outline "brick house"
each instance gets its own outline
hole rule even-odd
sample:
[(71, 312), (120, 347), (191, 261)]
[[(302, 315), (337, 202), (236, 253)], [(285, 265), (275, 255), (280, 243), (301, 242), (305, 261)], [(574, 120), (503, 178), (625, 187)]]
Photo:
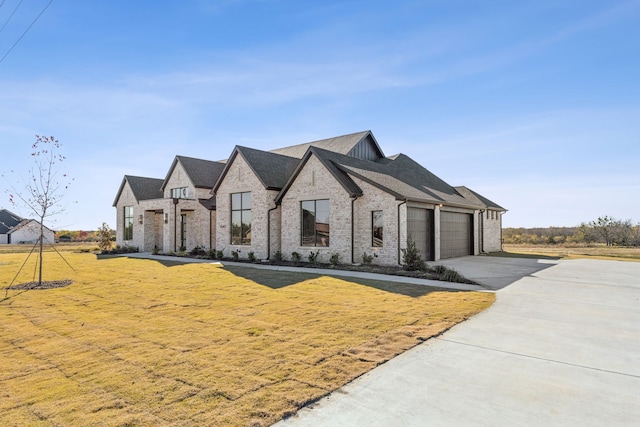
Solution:
[(242, 259), (251, 253), (258, 259), (269, 259), (278, 251), (288, 260), (295, 251), (305, 258), (311, 252), (318, 252), (318, 260), (325, 263), (336, 252), (344, 264), (361, 262), (363, 254), (374, 255), (375, 263), (389, 265), (401, 263), (401, 252), (409, 238), (415, 242), (424, 259), (429, 261), (501, 250), (502, 207), (464, 186), (452, 187), (404, 154), (386, 157), (370, 131), (356, 133), (268, 151), (236, 146), (227, 160), (219, 162), (176, 156), (164, 180), (125, 175), (114, 202), (117, 212), (117, 244), (137, 246), (141, 251), (173, 252), (196, 247), (221, 250), (227, 255), (238, 250)]

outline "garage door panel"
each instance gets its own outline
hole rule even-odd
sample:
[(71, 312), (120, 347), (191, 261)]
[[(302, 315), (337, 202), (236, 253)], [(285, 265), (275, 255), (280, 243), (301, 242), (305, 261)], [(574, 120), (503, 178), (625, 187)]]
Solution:
[(408, 208), (407, 213), (408, 236), (416, 245), (416, 247), (420, 252), (422, 259), (426, 261), (433, 260), (433, 212), (432, 210), (417, 208)]
[(452, 212), (441, 212), (440, 237), (441, 237), (440, 254), (441, 258), (448, 258), (464, 256), (472, 254), (472, 227), (473, 223), (471, 214)]

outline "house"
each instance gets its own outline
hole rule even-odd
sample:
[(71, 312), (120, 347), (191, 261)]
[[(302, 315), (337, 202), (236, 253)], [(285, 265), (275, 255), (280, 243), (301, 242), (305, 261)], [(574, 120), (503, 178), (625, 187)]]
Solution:
[[(0, 209), (0, 244), (35, 243), (39, 241), (41, 224), (37, 221), (32, 219), (24, 219), (13, 213), (5, 209)], [(43, 225), (43, 229), (44, 243), (54, 243), (54, 231)]]
[(219, 162), (176, 156), (164, 180), (125, 175), (113, 205), (117, 210), (117, 244), (135, 246), (144, 251), (173, 252), (198, 248), (223, 250), (226, 255), (236, 250), (245, 259), (252, 253), (257, 259), (270, 259), (277, 251), (287, 260), (294, 251), (305, 257), (311, 252), (318, 252), (318, 261), (325, 262), (336, 253), (343, 263), (360, 263), (364, 254), (374, 256), (376, 264), (399, 265), (408, 238), (414, 241), (423, 258), (429, 261), (501, 250), (502, 215), (507, 211), (487, 198), (464, 186), (453, 187), (404, 154), (386, 156), (370, 130), (352, 134), (266, 151), (236, 145), (227, 160)]

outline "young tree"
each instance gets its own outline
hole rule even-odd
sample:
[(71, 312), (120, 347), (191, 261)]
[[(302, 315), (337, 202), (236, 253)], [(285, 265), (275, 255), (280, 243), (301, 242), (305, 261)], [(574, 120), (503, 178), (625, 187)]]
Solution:
[(34, 160), (34, 164), (28, 172), (28, 178), (21, 183), (21, 187), (11, 186), (9, 197), (10, 204), (19, 205), (25, 208), (36, 217), (39, 223), (39, 255), (38, 284), (42, 285), (42, 258), (45, 235), (44, 223), (51, 217), (63, 212), (64, 208), (61, 204), (64, 194), (73, 180), (65, 174), (58, 171), (59, 165), (66, 159), (61, 153), (61, 143), (52, 136), (46, 136), (36, 135), (36, 140), (32, 147), (31, 155)]
[(108, 223), (103, 222), (101, 227), (96, 232), (98, 239), (98, 245), (100, 249), (104, 252), (109, 250), (112, 245), (112, 240), (113, 230), (106, 224)]

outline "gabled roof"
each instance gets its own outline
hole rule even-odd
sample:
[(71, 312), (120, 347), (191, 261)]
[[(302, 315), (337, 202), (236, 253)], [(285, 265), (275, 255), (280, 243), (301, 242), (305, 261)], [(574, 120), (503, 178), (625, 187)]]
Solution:
[[(39, 229), (40, 224), (41, 223), (33, 219), (23, 219), (20, 223), (11, 229), (7, 234), (11, 234), (27, 226), (32, 223), (35, 223), (38, 227)], [(52, 232), (54, 231), (49, 228), (49, 227), (43, 225), (43, 228)]]
[(137, 176), (125, 175), (123, 179), (114, 201), (113, 206), (116, 206), (126, 183), (128, 182), (134, 196), (137, 201), (153, 199), (163, 198), (163, 192), (161, 188), (163, 184), (164, 180), (155, 178), (139, 177)]
[(212, 190), (213, 195), (217, 191), (234, 161), (238, 155), (242, 156), (253, 172), (267, 190), (280, 190), (285, 184), (290, 175), (291, 175), (300, 161), (296, 158), (270, 152), (240, 146), (236, 146)]
[(358, 145), (368, 142), (370, 143), (372, 150), (376, 152), (376, 157), (379, 158), (385, 157), (371, 131), (368, 130), (351, 134), (315, 141), (305, 143), (292, 146), (275, 149), (270, 151), (273, 153), (281, 154), (300, 159), (305, 155), (309, 147), (316, 147), (333, 152), (346, 155), (354, 155), (354, 150), (358, 149)]
[(178, 163), (180, 163), (191, 181), (196, 188), (212, 188), (215, 184), (218, 178), (226, 165), (222, 162), (212, 161), (177, 155), (175, 158), (169, 170), (161, 187), (164, 191), (169, 179)]
[(456, 186), (455, 188), (461, 195), (467, 199), (472, 200), (477, 203), (488, 209), (498, 210), (502, 211), (506, 211), (506, 209), (476, 192), (472, 190), (465, 186)]
[(305, 154), (275, 199), (276, 203), (280, 203), (286, 193), (306, 164), (313, 154), (318, 158), (318, 159), (342, 186), (346, 190), (350, 197), (357, 197), (363, 194), (362, 189), (342, 170), (338, 166), (333, 160), (339, 157), (347, 157), (347, 156), (319, 148), (315, 146), (308, 146)]
[(379, 160), (375, 162), (352, 157), (311, 146), (308, 150), (294, 173), (276, 198), (276, 203), (280, 202), (310, 157), (314, 154), (348, 193), (352, 197), (361, 196), (363, 192), (352, 177), (360, 179), (392, 195), (400, 200), (404, 199), (408, 200), (433, 203), (445, 203), (451, 206), (478, 208), (483, 206), (478, 203), (464, 198), (451, 186), (417, 163), (403, 154)]
[(12, 229), (21, 223), (24, 220), (16, 214), (14, 214), (6, 209), (0, 209), (0, 234), (6, 234)]

